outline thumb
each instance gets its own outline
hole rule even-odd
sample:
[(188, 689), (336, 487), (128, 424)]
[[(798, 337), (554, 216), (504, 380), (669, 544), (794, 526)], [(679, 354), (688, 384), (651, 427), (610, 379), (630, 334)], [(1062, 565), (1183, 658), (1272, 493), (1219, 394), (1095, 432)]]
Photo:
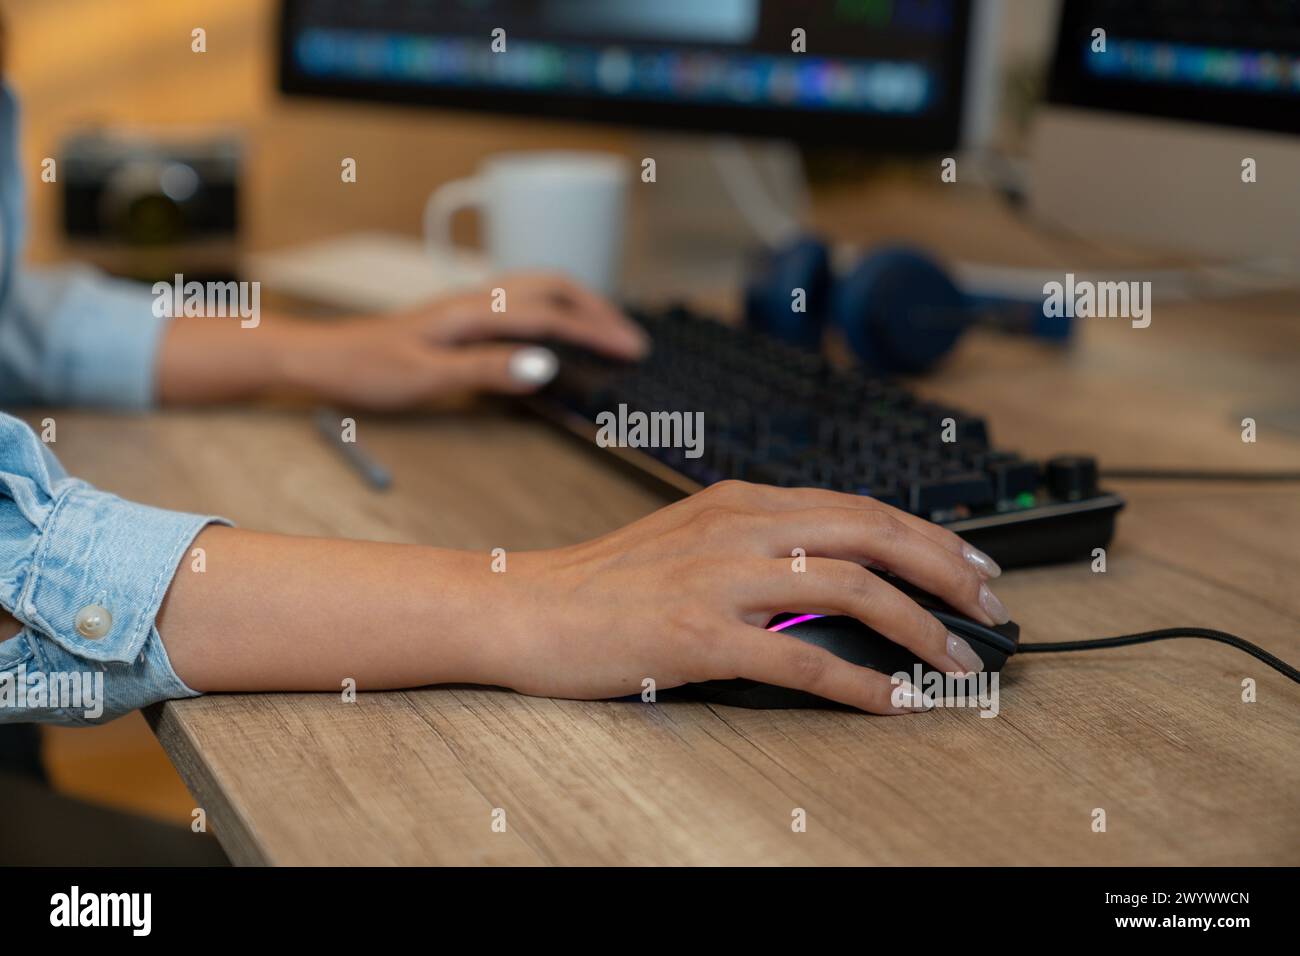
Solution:
[(551, 381), (558, 371), (559, 361), (554, 352), (544, 347), (532, 345), (527, 346), (499, 345), (465, 346), (446, 350), (438, 357), (447, 385), (458, 388), (513, 394), (527, 394), (535, 391)]

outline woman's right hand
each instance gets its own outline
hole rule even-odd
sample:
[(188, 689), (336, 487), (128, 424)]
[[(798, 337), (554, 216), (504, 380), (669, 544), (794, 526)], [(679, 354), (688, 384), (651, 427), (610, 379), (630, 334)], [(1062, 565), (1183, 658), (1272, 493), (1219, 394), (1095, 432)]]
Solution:
[[(866, 566), (888, 570), (986, 624), (1004, 623), (1009, 616), (986, 582), (1001, 573), (992, 560), (944, 529), (868, 498), (815, 489), (787, 489), (725, 481), (601, 538), (568, 548), (512, 555), (487, 614), (494, 640), (485, 644), (481, 679), (532, 695), (591, 699), (639, 693), (648, 677), (661, 689), (691, 682), (742, 677), (803, 690), (874, 713), (897, 714), (925, 708), (918, 690), (788, 635), (764, 630), (773, 615), (785, 611), (851, 615), (943, 671), (965, 673), (983, 669), (978, 654), (925, 610)], [(800, 570), (796, 548), (807, 555)]]

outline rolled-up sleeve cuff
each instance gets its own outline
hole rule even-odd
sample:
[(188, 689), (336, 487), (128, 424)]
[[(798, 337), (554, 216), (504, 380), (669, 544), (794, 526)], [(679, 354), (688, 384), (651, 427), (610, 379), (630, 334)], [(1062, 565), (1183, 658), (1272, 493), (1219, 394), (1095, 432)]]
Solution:
[(55, 320), (54, 339), (46, 353), (48, 381), (60, 384), (58, 399), (61, 403), (139, 409), (155, 404), (157, 352), (168, 318), (154, 314), (152, 295), (146, 285), (106, 278), (87, 269), (60, 270), (55, 276), (39, 275), (26, 281), (48, 281), (56, 301), (48, 305)]
[[(79, 483), (60, 497), (40, 539), (19, 605), (20, 616), (68, 653), (84, 659), (103, 662), (129, 662), (140, 656), (152, 632), (158, 611), (180, 563), (200, 529), (211, 523), (229, 524), (224, 519), (166, 511), (128, 502)], [(103, 608), (108, 615), (98, 614), (102, 635), (93, 627), (78, 628), (78, 616), (87, 608)]]

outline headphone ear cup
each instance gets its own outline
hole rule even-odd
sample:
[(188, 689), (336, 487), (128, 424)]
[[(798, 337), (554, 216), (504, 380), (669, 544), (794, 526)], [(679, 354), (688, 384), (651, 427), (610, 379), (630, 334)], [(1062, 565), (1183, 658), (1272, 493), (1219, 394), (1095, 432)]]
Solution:
[(750, 274), (745, 293), (745, 321), (752, 328), (782, 341), (809, 349), (819, 349), (829, 303), (831, 284), (830, 254), (824, 242), (814, 237), (803, 237), (780, 249), (768, 251), (759, 256)]
[(892, 249), (871, 254), (835, 283), (831, 298), (830, 321), (864, 364), (881, 372), (917, 373), (927, 370), (949, 352), (972, 319), (966, 298), (939, 265), (921, 253), (906, 249)]

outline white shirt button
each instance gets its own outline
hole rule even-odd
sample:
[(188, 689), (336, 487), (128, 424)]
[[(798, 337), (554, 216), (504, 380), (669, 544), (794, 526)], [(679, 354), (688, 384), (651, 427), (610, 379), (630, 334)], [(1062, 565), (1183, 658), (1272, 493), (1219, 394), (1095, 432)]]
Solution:
[(105, 636), (110, 630), (112, 626), (112, 615), (105, 607), (95, 604), (81, 608), (77, 613), (75, 625), (79, 634), (86, 639), (97, 640)]

